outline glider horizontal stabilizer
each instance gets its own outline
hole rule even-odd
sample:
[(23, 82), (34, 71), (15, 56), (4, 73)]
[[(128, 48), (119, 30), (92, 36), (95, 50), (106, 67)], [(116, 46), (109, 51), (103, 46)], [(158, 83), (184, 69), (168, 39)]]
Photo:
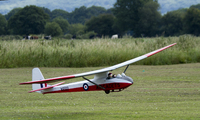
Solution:
[(160, 52), (166, 49), (175, 45), (177, 44), (175, 43), (170, 45), (169, 45), (159, 49), (146, 54), (133, 59), (129, 60), (113, 66), (101, 69), (88, 72), (77, 74), (66, 76), (52, 78), (41, 80), (32, 81), (28, 82), (20, 83), (20, 85), (27, 84), (43, 83), (47, 83), (54, 82), (61, 80), (64, 80), (74, 78), (86, 76), (97, 74), (98, 74), (111, 71), (121, 67), (126, 66), (141, 60), (151, 56)]
[(29, 93), (39, 91), (52, 88), (60, 85), (66, 82), (62, 82), (51, 86), (38, 89), (30, 91), (29, 92)]

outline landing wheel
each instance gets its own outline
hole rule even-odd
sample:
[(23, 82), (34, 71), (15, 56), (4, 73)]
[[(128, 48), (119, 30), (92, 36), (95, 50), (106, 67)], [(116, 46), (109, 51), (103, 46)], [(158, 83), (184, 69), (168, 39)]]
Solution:
[(110, 90), (105, 90), (105, 93), (108, 94), (110, 93)]

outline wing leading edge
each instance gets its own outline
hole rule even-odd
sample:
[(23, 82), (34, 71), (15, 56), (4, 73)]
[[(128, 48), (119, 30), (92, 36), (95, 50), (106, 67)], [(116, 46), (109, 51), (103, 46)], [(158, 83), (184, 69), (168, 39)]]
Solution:
[(62, 80), (64, 80), (74, 78), (85, 76), (89, 76), (90, 75), (102, 73), (111, 71), (121, 67), (126, 66), (141, 60), (151, 56), (164, 50), (177, 44), (175, 43), (170, 45), (169, 45), (165, 47), (159, 49), (146, 54), (133, 59), (129, 60), (113, 66), (101, 69), (88, 72), (77, 74), (66, 76), (51, 78), (46, 79), (42, 80), (32, 81), (28, 82), (20, 83), (20, 85), (27, 84), (43, 83), (48, 83), (57, 81)]

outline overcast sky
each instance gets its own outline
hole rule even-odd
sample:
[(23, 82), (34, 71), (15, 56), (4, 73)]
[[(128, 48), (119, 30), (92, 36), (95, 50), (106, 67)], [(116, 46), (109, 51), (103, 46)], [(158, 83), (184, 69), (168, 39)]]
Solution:
[(7, 11), (11, 11), (14, 8), (18, 7), (22, 7), (22, 8), (26, 6), (27, 5), (37, 5), (37, 6), (49, 8), (50, 10), (59, 9), (63, 9), (69, 12), (70, 12), (76, 8), (78, 8), (83, 5), (88, 7), (94, 5), (99, 6), (103, 5), (106, 9), (113, 7), (113, 4), (117, 1), (115, 0), (83, 0), (85, 1), (81, 0), (9, 0), (5, 1), (0, 1), (0, 13)]
[[(83, 5), (87, 7), (93, 6), (92, 5), (105, 7), (107, 9), (113, 7), (113, 4), (117, 1), (115, 0), (8, 0), (6, 1), (0, 1), (0, 12), (1, 14), (5, 14), (10, 11), (14, 8), (18, 7), (22, 7), (22, 8), (27, 5), (36, 5), (41, 7), (45, 7), (51, 10), (58, 9), (62, 9), (67, 11), (70, 12), (76, 8), (78, 8)], [(185, 8), (191, 6), (191, 5), (200, 3), (200, 0), (158, 0), (161, 6), (161, 11), (163, 12), (167, 12), (168, 11), (162, 11), (165, 10), (168, 8), (175, 10), (179, 8)]]

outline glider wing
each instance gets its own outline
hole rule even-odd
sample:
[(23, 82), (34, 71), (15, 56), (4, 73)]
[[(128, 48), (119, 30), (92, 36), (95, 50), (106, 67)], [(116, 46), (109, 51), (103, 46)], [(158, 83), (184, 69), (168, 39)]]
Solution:
[(55, 82), (55, 81), (68, 79), (80, 77), (87, 76), (95, 74), (98, 74), (108, 72), (124, 66), (126, 66), (141, 60), (151, 56), (164, 50), (177, 44), (175, 43), (170, 45), (169, 45), (165, 47), (159, 49), (146, 54), (133, 59), (129, 60), (113, 66), (101, 69), (88, 72), (77, 74), (66, 76), (59, 77), (46, 79), (42, 80), (32, 81), (28, 82), (20, 83), (20, 85), (25, 84), (29, 84), (42, 83), (46, 83)]

